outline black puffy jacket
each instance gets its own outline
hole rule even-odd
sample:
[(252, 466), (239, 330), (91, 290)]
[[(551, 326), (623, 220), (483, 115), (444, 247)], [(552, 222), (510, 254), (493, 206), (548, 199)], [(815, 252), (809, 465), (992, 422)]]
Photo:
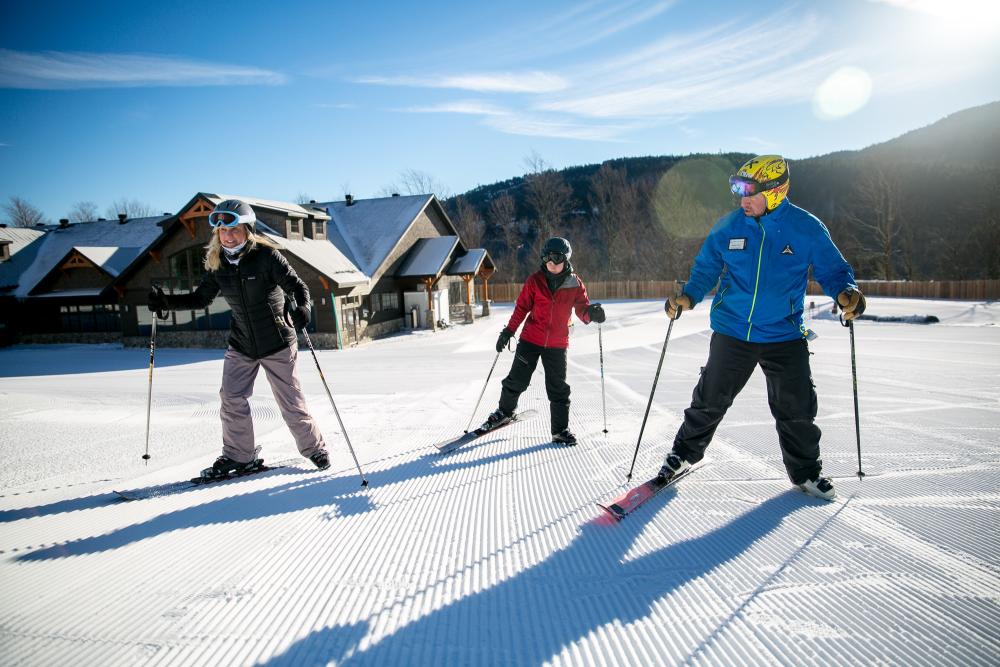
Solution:
[(243, 255), (237, 265), (232, 264), (223, 256), (219, 270), (205, 273), (195, 291), (181, 295), (167, 295), (166, 306), (173, 310), (201, 309), (205, 307), (221, 292), (232, 312), (232, 319), (229, 343), (234, 349), (251, 358), (258, 359), (290, 346), (296, 342), (296, 331), (284, 320), (286, 293), (293, 296), (297, 304), (311, 307), (310, 295), (307, 287), (277, 250), (258, 244)]

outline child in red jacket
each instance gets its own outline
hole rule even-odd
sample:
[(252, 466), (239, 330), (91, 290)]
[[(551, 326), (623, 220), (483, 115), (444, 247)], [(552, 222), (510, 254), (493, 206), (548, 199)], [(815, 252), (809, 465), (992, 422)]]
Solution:
[(570, 386), (566, 383), (568, 336), (568, 326), (573, 310), (584, 323), (605, 321), (605, 314), (600, 303), (590, 304), (585, 286), (572, 270), (569, 260), (573, 251), (565, 238), (555, 237), (545, 242), (541, 252), (542, 269), (528, 277), (518, 297), (514, 311), (507, 325), (501, 332), (496, 345), (498, 354), (506, 347), (521, 323), (526, 321), (514, 354), (515, 358), (509, 374), (502, 382), (503, 387), (498, 408), (478, 430), (485, 432), (507, 423), (512, 419), (520, 394), (526, 390), (540, 357), (545, 374), (546, 390), (550, 403), (552, 441), (571, 446), (578, 442), (568, 427)]

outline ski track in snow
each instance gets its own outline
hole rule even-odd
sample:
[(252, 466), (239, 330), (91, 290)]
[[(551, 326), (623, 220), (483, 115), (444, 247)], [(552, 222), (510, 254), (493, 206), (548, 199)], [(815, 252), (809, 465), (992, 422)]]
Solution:
[[(541, 368), (518, 406), (541, 414), (443, 456), (432, 445), (465, 429), (492, 360), (495, 331), (511, 310), (501, 305), (492, 319), (431, 334), (396, 336), (350, 350), (317, 353), (370, 485), (363, 488), (311, 359), (304, 357), (298, 371), (332, 454), (333, 467), (319, 472), (298, 455), (262, 376), (252, 400), (256, 437), (266, 461), (286, 468), (134, 502), (118, 502), (111, 490), (156, 487), (192, 477), (218, 454), (221, 352), (158, 349), (149, 448), (153, 458), (144, 466), (147, 352), (103, 346), (20, 347), (0, 350), (0, 562), (0, 663), (7, 665), (259, 665), (372, 664), (983, 665), (1000, 663), (1000, 456), (1000, 344), (995, 305), (872, 298), (868, 310), (883, 315), (937, 314), (939, 325), (857, 323), (856, 329), (864, 479), (859, 481), (847, 334), (835, 321), (817, 318), (808, 324), (821, 335), (811, 346), (825, 472), (835, 478), (840, 498), (827, 504), (791, 488), (785, 474), (759, 371), (739, 396), (708, 451), (708, 465), (616, 524), (596, 506), (623, 489), (667, 326), (660, 301), (609, 301), (603, 333), (608, 434), (604, 429), (596, 326), (574, 325), (569, 355), (574, 449), (552, 444)], [(635, 485), (653, 475), (667, 452), (708, 351), (707, 308), (697, 308), (676, 321), (635, 466)], [(512, 356), (503, 354), (472, 423), (473, 428), (494, 408)]]

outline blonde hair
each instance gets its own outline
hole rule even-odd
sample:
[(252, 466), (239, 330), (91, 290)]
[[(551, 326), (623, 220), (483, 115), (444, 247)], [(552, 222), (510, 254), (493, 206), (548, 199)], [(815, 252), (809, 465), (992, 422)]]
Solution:
[[(205, 248), (206, 252), (203, 264), (206, 270), (210, 272), (215, 272), (220, 268), (223, 249), (219, 236), (219, 227), (213, 230), (211, 238), (208, 244)], [(267, 247), (278, 249), (279, 247), (276, 243), (267, 237), (256, 233), (247, 227), (247, 242), (246, 252), (253, 250), (258, 244)]]

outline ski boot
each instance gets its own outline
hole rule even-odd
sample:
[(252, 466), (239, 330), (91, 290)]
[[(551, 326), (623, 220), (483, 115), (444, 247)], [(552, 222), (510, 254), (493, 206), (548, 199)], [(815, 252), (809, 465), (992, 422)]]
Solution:
[(667, 481), (683, 473), (691, 467), (691, 463), (684, 459), (674, 452), (672, 452), (666, 456), (664, 464), (658, 472), (657, 479), (661, 481)]
[(319, 470), (327, 470), (330, 466), (330, 461), (328, 452), (324, 450), (320, 450), (309, 457), (310, 459)]
[(830, 479), (826, 477), (818, 477), (814, 480), (807, 480), (797, 486), (807, 494), (818, 498), (830, 501), (834, 500), (837, 496), (836, 491)]
[(264, 460), (256, 458), (248, 462), (242, 463), (238, 462), (221, 454), (215, 461), (211, 467), (203, 470), (200, 476), (204, 479), (219, 479), (247, 474), (261, 468)]
[(486, 421), (477, 430), (478, 434), (483, 434), (509, 423), (512, 419), (512, 415), (508, 415), (500, 408), (499, 408), (491, 414), (490, 414)]
[(552, 435), (552, 441), (555, 443), (562, 444), (568, 446), (574, 446), (578, 444), (576, 437), (568, 428), (566, 428)]

